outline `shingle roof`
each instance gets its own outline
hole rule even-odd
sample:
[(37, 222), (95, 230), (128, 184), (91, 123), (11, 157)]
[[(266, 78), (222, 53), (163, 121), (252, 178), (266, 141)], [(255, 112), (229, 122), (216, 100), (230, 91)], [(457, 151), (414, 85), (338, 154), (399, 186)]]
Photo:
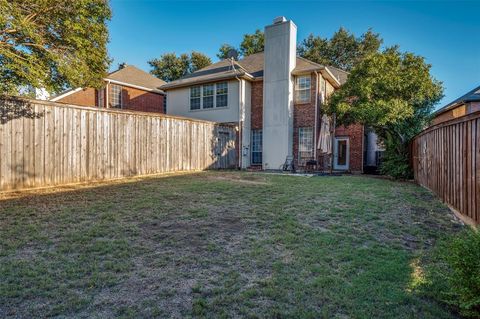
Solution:
[[(170, 82), (162, 86), (162, 89), (166, 89), (211, 81), (218, 79), (220, 77), (223, 79), (247, 75), (255, 78), (259, 78), (263, 77), (264, 59), (264, 52), (254, 54), (250, 55), (238, 61), (234, 61), (235, 73), (232, 67), (232, 62), (229, 60), (223, 60), (201, 69), (178, 80)], [(337, 79), (340, 84), (344, 83), (348, 74), (348, 73), (338, 69), (327, 66), (327, 67), (297, 56), (296, 66), (292, 73), (312, 72), (318, 70), (328, 69), (333, 76)]]
[(160, 90), (160, 86), (166, 84), (166, 82), (138, 68), (132, 65), (127, 65), (125, 67), (111, 73), (105, 79), (113, 80), (137, 86), (143, 87), (154, 90)]
[(460, 97), (448, 104), (441, 108), (435, 112), (433, 113), (436, 115), (443, 113), (456, 106), (463, 103), (470, 102), (480, 102), (480, 86), (478, 86), (464, 95)]

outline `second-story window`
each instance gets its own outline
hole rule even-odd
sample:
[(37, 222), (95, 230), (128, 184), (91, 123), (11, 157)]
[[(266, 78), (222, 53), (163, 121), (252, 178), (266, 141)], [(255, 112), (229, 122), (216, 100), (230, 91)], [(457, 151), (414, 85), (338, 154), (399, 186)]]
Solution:
[(116, 108), (122, 108), (122, 88), (121, 86), (112, 84), (111, 86), (110, 93), (110, 103), (111, 107)]
[(297, 76), (295, 80), (295, 102), (300, 103), (306, 103), (310, 102), (310, 101), (311, 79), (309, 74), (305, 76)]
[(201, 88), (200, 86), (190, 87), (190, 108), (191, 110), (195, 110), (200, 109), (201, 105)]
[(227, 82), (223, 82), (221, 83), (217, 83), (216, 86), (216, 107), (227, 107), (228, 103), (228, 84)]
[(213, 108), (214, 104), (214, 84), (210, 84), (206, 85), (203, 85), (203, 108), (205, 109), (209, 108)]

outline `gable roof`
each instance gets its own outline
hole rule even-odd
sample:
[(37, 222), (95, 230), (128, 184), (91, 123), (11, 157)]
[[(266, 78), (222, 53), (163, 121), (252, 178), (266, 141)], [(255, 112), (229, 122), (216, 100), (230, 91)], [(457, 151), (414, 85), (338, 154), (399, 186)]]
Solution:
[(478, 86), (464, 95), (460, 97), (448, 104), (433, 113), (434, 115), (438, 115), (447, 111), (459, 105), (470, 102), (480, 102), (480, 86)]
[[(168, 83), (160, 87), (164, 90), (196, 84), (204, 83), (222, 79), (228, 79), (237, 77), (241, 77), (253, 80), (262, 78), (264, 71), (264, 52), (254, 54), (250, 55), (238, 61), (224, 60), (218, 62), (196, 71), (177, 80)], [(300, 57), (296, 57), (296, 66), (292, 73), (297, 74), (316, 71), (322, 71), (338, 85), (343, 84), (348, 73), (328, 66), (324, 66)]]
[(136, 67), (132, 65), (126, 65), (126, 66), (109, 74), (105, 79), (123, 83), (126, 85), (131, 85), (146, 88), (151, 90), (155, 90), (160, 91), (159, 87), (167, 83), (166, 82)]
[[(103, 79), (105, 80), (114, 83), (137, 88), (157, 93), (165, 93), (159, 88), (163, 85), (167, 83), (166, 82), (132, 65), (126, 65), (126, 66), (110, 73)], [(83, 88), (72, 88), (62, 92), (57, 95), (50, 98), (50, 101), (57, 101), (67, 96), (79, 91)]]

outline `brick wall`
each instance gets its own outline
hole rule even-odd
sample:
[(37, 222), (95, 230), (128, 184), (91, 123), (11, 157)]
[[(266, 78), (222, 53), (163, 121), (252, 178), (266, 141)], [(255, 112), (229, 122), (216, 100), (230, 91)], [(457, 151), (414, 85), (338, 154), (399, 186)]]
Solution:
[(263, 81), (255, 81), (257, 82), (252, 82), (251, 89), (252, 90), (251, 95), (251, 129), (261, 129), (263, 126)]
[(336, 128), (336, 137), (349, 137), (350, 153), (350, 159), (349, 163), (350, 171), (355, 172), (362, 172), (363, 168), (363, 135), (364, 131), (363, 129), (363, 125), (359, 124), (353, 124), (346, 127), (344, 126), (340, 126)]
[(96, 90), (92, 88), (86, 88), (79, 91), (66, 96), (58, 101), (58, 102), (76, 105), (85, 106), (96, 106)]
[[(122, 104), (124, 109), (147, 112), (153, 112), (164, 113), (164, 96), (161, 94), (154, 93), (126, 86), (122, 86)], [(95, 89), (91, 88), (87, 88), (66, 96), (58, 101), (58, 102), (84, 106), (97, 106), (97, 93)], [(111, 91), (112, 85), (109, 85), (109, 91)]]

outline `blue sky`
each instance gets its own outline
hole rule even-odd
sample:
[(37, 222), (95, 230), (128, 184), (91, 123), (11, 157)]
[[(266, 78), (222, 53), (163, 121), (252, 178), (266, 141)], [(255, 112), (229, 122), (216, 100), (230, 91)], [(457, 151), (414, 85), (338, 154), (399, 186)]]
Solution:
[(147, 61), (168, 52), (182, 53), (194, 50), (207, 54), (215, 61), (220, 44), (227, 43), (237, 46), (245, 33), (250, 33), (271, 23), (274, 17), (282, 15), (294, 21), (298, 27), (298, 42), (311, 33), (329, 38), (341, 25), (358, 36), (371, 27), (383, 37), (385, 46), (396, 44), (400, 45), (401, 50), (413, 52), (426, 58), (427, 62), (431, 64), (434, 77), (443, 82), (445, 89), (445, 97), (437, 107), (446, 104), (480, 84), (480, 20), (478, 16), (480, 9), (480, 2), (472, 1), (374, 1), (368, 2), (324, 1), (169, 1), (111, 0), (113, 17), (109, 24), (110, 33), (109, 54), (113, 58), (112, 69), (116, 69), (118, 63), (123, 62), (135, 65), (146, 71), (150, 71)]

